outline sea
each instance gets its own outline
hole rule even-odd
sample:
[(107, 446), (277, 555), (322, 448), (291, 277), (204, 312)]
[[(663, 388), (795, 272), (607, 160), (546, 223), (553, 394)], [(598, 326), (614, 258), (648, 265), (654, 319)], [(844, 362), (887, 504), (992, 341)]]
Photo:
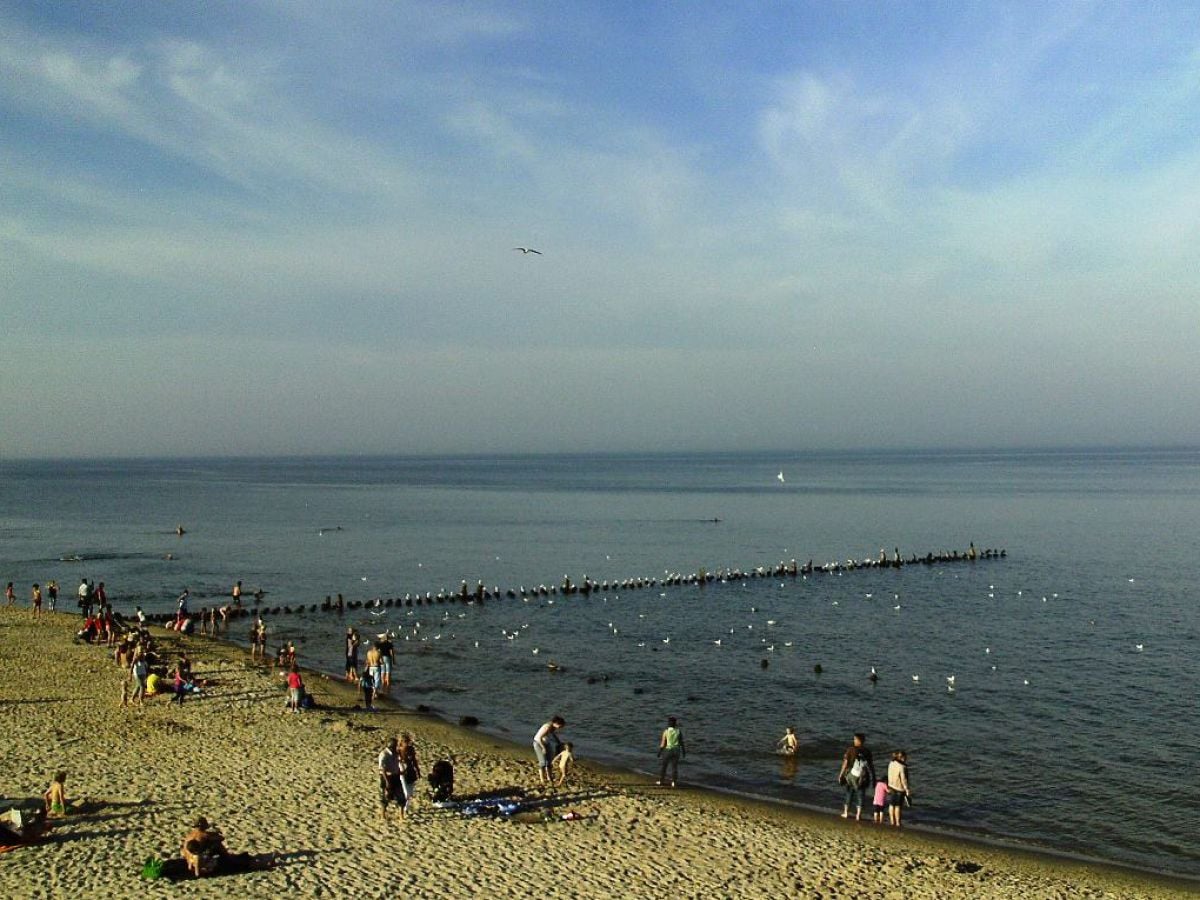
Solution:
[[(427, 707), (450, 721), (474, 715), (481, 729), (526, 745), (549, 715), (563, 715), (577, 756), (650, 773), (666, 716), (677, 716), (686, 738), (685, 783), (838, 814), (843, 799), (835, 776), (853, 732), (865, 732), (881, 772), (894, 749), (908, 751), (915, 827), (1200, 879), (1195, 780), (1200, 609), (1195, 588), (1200, 550), (1200, 450), (1125, 450), (205, 459), (0, 462), (0, 581), (13, 581), (24, 604), (31, 584), (57, 578), (68, 610), (80, 578), (103, 582), (118, 611), (170, 612), (186, 586), (194, 609), (226, 602), (235, 580), (271, 606), (311, 607), (339, 594), (362, 609), (267, 616), (269, 644), (294, 641), (302, 663), (333, 674), (342, 670), (344, 630), (396, 635), (398, 661), (393, 694), (403, 705)], [(964, 551), (1005, 550), (1003, 558), (729, 580), (722, 573), (798, 565)], [(435, 602), (465, 583), (500, 593), (484, 603)], [(609, 584), (588, 594), (538, 593), (564, 581)], [(788, 726), (800, 736), (798, 757), (780, 757), (776, 745)], [(702, 585), (662, 583), (702, 571), (715, 575)], [(229, 636), (244, 645), (249, 620), (239, 619)], [(394, 601), (428, 595), (435, 601), (411, 606)], [(632, 578), (655, 586), (620, 587)]]

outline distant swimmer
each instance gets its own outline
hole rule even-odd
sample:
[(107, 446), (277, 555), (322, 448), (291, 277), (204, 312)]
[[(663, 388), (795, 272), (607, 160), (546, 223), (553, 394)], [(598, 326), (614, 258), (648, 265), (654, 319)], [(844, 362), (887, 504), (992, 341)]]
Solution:
[(533, 248), (521, 247), (516, 247), (512, 249), (515, 251), (519, 251), (526, 255), (530, 253), (539, 255), (543, 255), (541, 251)]
[(180, 523), (176, 528), (177, 535), (182, 536), (186, 533), (184, 527)]

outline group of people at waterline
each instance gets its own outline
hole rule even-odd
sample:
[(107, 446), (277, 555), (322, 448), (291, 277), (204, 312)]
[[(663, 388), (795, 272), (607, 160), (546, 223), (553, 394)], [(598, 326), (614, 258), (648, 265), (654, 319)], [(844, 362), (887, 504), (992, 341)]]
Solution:
[[(904, 807), (911, 804), (906, 750), (893, 751), (884, 778), (879, 778), (864, 734), (857, 732), (843, 755), (837, 779), (844, 791), (842, 818), (849, 818), (852, 805), (859, 821), (870, 794), (874, 821), (882, 824), (885, 814), (891, 826), (901, 827)], [(346, 679), (361, 688), (365, 709), (373, 711), (375, 696), (389, 687), (395, 662), (395, 647), (386, 633), (367, 645), (364, 665), (359, 666), (359, 651), (362, 641), (356, 629), (350, 627), (345, 636)], [(412, 737), (406, 734), (391, 740), (378, 757), (383, 815), (390, 803), (397, 805), (402, 815), (412, 800), (420, 769)], [(567, 724), (558, 714), (543, 724), (534, 735), (533, 744), (540, 785), (557, 788), (564, 784), (575, 761), (573, 743), (561, 741), (559, 733)], [(148, 692), (145, 655), (149, 647), (149, 634), (144, 631), (145, 618), (138, 608), (137, 639), (128, 648), (120, 645), (117, 662), (131, 671), (133, 697), (123, 687), (121, 702), (140, 701)], [(685, 740), (677, 719), (672, 715), (658, 738), (659, 785), (677, 786), (679, 763), (686, 755)], [(96, 586), (84, 578), (78, 590), (78, 604), (85, 617), (96, 620), (94, 637), (104, 639), (106, 630), (115, 644), (115, 629), (105, 628), (112, 615), (103, 584)], [(294, 644), (281, 650), (279, 663), (288, 676), (288, 709), (299, 713), (306, 692), (296, 662)], [(55, 611), (58, 592), (58, 583), (49, 580), (44, 594), (39, 583), (31, 587), (31, 604), (35, 617), (41, 615), (44, 595), (49, 597), (49, 611)], [(186, 655), (174, 669), (176, 702), (180, 702), (191, 688)], [(266, 629), (261, 617), (256, 617), (251, 634), (251, 654), (265, 657)], [(799, 739), (790, 726), (777, 744), (777, 753), (793, 758), (799, 753)], [(189, 592), (186, 588), (177, 600), (177, 619), (187, 621)], [(15, 606), (16, 598), (13, 582), (6, 583), (6, 606)], [(214, 608), (211, 621), (213, 634), (217, 635), (217, 615), (225, 611)], [(240, 604), (241, 582), (232, 591), (233, 604)]]

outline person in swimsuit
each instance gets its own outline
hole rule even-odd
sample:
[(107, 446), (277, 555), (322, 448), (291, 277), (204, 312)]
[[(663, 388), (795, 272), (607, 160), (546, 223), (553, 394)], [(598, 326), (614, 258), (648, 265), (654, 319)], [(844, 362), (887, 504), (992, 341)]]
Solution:
[(61, 817), (66, 815), (67, 805), (67, 799), (65, 793), (65, 787), (66, 773), (60, 771), (55, 776), (48, 789), (44, 794), (45, 808), (47, 815), (51, 817)]
[(10, 607), (15, 604), (16, 598), (13, 581), (7, 583), (5, 591), (6, 602), (6, 606)]
[(798, 753), (798, 740), (793, 727), (787, 727), (784, 736), (777, 742), (777, 752), (783, 755), (794, 756)]
[(31, 600), (35, 618), (39, 618), (42, 613), (42, 607), (43, 597), (41, 587), (37, 582), (32, 585)]

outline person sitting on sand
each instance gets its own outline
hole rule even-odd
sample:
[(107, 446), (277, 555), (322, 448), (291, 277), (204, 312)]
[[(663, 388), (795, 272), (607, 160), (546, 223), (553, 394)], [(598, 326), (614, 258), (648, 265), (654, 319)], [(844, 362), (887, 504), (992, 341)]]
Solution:
[(181, 853), (189, 871), (196, 877), (211, 874), (216, 871), (227, 851), (224, 845), (224, 838), (220, 831), (210, 825), (202, 815), (197, 820), (182, 842)]
[(552, 767), (556, 769), (557, 773), (554, 779), (554, 787), (560, 787), (564, 785), (568, 774), (574, 762), (573, 745), (571, 742), (565, 742), (561, 751), (556, 755), (552, 761)]
[(798, 750), (798, 740), (793, 727), (787, 727), (784, 736), (777, 742), (777, 752), (784, 755), (793, 756), (797, 754)]
[(65, 816), (67, 809), (67, 799), (65, 793), (65, 787), (66, 773), (60, 771), (55, 775), (53, 780), (44, 794), (45, 809), (47, 816), (55, 818)]

